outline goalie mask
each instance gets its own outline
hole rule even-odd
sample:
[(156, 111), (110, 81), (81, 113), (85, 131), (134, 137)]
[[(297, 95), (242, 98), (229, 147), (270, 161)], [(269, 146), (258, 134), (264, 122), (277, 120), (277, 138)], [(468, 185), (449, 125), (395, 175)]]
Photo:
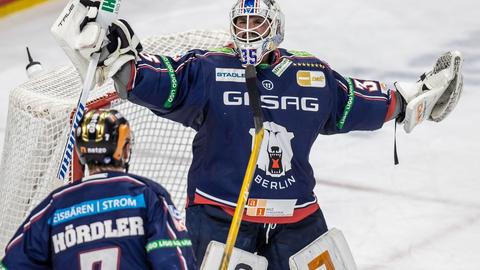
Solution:
[(106, 166), (108, 165), (118, 167), (127, 168), (130, 156), (130, 152), (125, 158), (124, 151), (125, 147), (132, 142), (132, 133), (130, 129), (128, 121), (116, 110), (91, 110), (86, 113), (75, 132), (77, 151), (81, 164)]
[(262, 60), (262, 58), (270, 52), (276, 49), (283, 40), (284, 36), (284, 17), (279, 7), (274, 0), (239, 0), (233, 7), (230, 15), (231, 23), (230, 31), (235, 45), (243, 66), (250, 65), (258, 65)]

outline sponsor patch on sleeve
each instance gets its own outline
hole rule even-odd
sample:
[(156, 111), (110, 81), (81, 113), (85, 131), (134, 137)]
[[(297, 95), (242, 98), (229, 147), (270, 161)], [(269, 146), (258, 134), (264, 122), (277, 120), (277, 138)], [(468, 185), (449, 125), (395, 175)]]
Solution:
[(150, 252), (157, 249), (170, 248), (175, 248), (179, 247), (180, 248), (187, 247), (191, 247), (192, 243), (190, 239), (160, 239), (148, 243), (145, 247), (147, 252)]
[(170, 83), (171, 87), (170, 88), (170, 92), (167, 99), (164, 103), (164, 108), (169, 109), (173, 106), (173, 102), (174, 102), (177, 95), (178, 87), (178, 82), (176, 76), (175, 71), (171, 63), (168, 58), (164, 56), (160, 56), (164, 63), (167, 69), (168, 74), (170, 78)]

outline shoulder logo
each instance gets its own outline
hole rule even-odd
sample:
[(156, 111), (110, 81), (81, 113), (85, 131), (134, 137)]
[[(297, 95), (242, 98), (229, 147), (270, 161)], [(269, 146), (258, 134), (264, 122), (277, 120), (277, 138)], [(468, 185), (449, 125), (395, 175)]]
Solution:
[(280, 77), (290, 66), (293, 62), (290, 60), (286, 58), (284, 58), (280, 63), (273, 68), (272, 72), (278, 77)]
[(212, 52), (216, 52), (228, 54), (236, 54), (235, 50), (233, 48), (225, 47), (222, 47), (218, 48), (209, 48), (208, 51)]
[(243, 69), (236, 69), (220, 68), (216, 68), (215, 72), (216, 80), (216, 81), (229, 82), (245, 82), (245, 70)]
[(298, 71), (296, 76), (298, 85), (304, 87), (313, 87), (322, 88), (326, 86), (326, 81), (325, 74), (321, 71), (311, 71), (302, 70)]

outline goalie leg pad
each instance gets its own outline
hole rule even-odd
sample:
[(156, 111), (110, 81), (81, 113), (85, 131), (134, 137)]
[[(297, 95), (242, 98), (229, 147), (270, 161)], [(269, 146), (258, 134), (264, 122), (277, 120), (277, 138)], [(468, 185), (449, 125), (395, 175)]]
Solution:
[[(266, 226), (270, 224), (242, 222), (235, 246), (243, 250), (251, 252), (255, 252), (259, 255), (267, 258), (269, 269), (289, 269), (289, 257), (296, 253), (321, 235), (328, 231), (322, 212), (319, 208), (317, 211), (306, 218), (296, 223), (282, 224), (277, 224), (274, 226)], [(207, 205), (188, 206), (186, 220), (196, 257), (199, 263), (203, 260), (203, 257), (208, 246), (213, 239), (221, 243), (226, 241), (231, 220), (231, 216), (218, 207)], [(201, 228), (198, 224), (202, 224)]]
[(329, 270), (356, 270), (357, 268), (350, 250), (343, 234), (340, 230), (333, 228), (318, 238), (297, 253), (290, 257), (289, 261), (290, 269), (295, 270), (324, 269)]
[[(266, 258), (234, 247), (227, 270), (247, 269), (256, 270), (266, 270), (268, 266), (268, 262)], [(220, 267), (223, 254), (226, 244), (215, 241), (211, 241), (208, 246), (205, 256), (200, 269), (204, 270), (215, 269), (219, 269)]]

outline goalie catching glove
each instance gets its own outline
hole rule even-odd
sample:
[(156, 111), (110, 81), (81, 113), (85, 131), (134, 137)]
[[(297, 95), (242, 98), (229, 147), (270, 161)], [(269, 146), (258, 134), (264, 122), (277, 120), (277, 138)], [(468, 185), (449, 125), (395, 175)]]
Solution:
[(396, 90), (401, 94), (406, 103), (406, 107), (403, 116), (399, 117), (398, 121), (404, 124), (404, 129), (408, 134), (417, 125), (426, 119), (437, 122), (439, 122), (446, 118), (456, 105), (460, 97), (463, 86), (463, 77), (461, 73), (461, 67), (463, 59), (461, 53), (457, 51), (451, 51), (439, 57), (432, 71), (423, 74), (418, 82), (412, 85), (408, 85), (403, 83), (395, 83)]
[(95, 76), (97, 84), (103, 84), (105, 80), (112, 77), (120, 71), (124, 65), (130, 61), (138, 59), (138, 55), (142, 48), (140, 41), (126, 21), (122, 20), (117, 20), (107, 29), (103, 29), (96, 21), (100, 2), (88, 0), (71, 0), (52, 27), (51, 31), (58, 42), (80, 74), (82, 80), (84, 80), (90, 58), (93, 53), (101, 52), (100, 57)]

